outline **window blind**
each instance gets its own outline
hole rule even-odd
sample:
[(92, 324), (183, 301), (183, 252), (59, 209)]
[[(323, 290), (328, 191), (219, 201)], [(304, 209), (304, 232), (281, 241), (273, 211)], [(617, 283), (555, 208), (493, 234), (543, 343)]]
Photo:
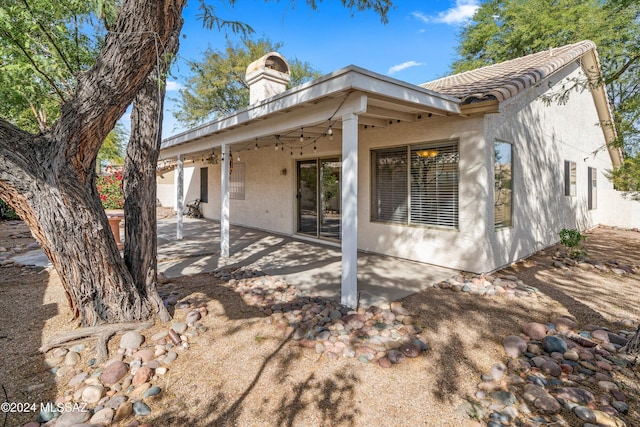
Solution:
[(372, 220), (410, 225), (425, 225), (458, 228), (458, 164), (459, 156), (457, 142), (449, 142), (404, 146), (372, 151), (372, 171), (373, 175), (372, 196)]

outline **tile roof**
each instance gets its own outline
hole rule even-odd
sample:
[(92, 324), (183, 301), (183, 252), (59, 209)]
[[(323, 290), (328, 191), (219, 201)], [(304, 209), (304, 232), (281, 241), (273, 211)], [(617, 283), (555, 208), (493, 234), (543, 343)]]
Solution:
[(535, 84), (552, 74), (596, 47), (592, 41), (586, 40), (581, 42), (547, 50), (511, 60), (446, 77), (419, 85), (424, 88), (461, 99), (464, 105), (480, 100), (487, 100), (494, 99), (502, 101)]

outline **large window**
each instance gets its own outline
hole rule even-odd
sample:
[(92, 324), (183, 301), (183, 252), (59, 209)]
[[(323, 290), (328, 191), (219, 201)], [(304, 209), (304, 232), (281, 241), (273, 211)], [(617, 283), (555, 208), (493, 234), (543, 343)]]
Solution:
[(513, 197), (512, 188), (512, 148), (511, 144), (499, 141), (495, 141), (494, 150), (494, 221), (496, 229), (512, 226), (512, 201)]
[(588, 209), (592, 210), (597, 208), (597, 169), (590, 167), (588, 169)]
[(576, 162), (566, 161), (564, 163), (565, 187), (565, 196), (576, 196)]
[(458, 228), (458, 146), (456, 141), (439, 143), (404, 146), (372, 151), (372, 205), (371, 220), (411, 225), (439, 226), (451, 228)]
[(207, 203), (208, 201), (208, 169), (209, 168), (205, 167), (204, 168), (200, 168), (200, 198), (201, 202), (203, 202)]

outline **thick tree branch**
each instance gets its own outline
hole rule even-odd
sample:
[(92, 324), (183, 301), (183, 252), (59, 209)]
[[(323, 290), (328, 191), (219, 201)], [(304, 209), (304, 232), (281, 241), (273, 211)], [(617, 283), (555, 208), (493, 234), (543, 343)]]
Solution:
[(186, 0), (129, 0), (122, 4), (113, 31), (106, 36), (105, 45), (92, 68), (78, 77), (78, 85), (72, 98), (63, 105), (60, 118), (52, 127), (52, 137), (61, 143), (57, 150), (71, 162), (73, 168), (83, 175), (82, 180), (93, 173), (92, 164), (104, 139), (139, 91), (149, 73), (156, 65), (156, 45), (164, 45), (174, 30), (180, 26), (182, 21), (181, 13)]

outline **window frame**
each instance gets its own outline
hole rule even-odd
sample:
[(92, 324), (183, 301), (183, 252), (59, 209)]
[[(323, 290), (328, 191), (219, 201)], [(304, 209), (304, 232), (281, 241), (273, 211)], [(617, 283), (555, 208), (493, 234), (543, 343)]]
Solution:
[(246, 162), (234, 162), (232, 171), (231, 171), (229, 179), (229, 198), (235, 200), (245, 200), (246, 194), (246, 183), (245, 179), (246, 171)]
[(577, 194), (577, 166), (576, 162), (565, 160), (564, 163), (564, 196), (575, 197)]
[[(446, 230), (459, 230), (459, 180), (460, 176), (459, 159), (459, 140), (431, 141), (370, 149), (370, 221), (375, 223), (394, 224), (411, 227), (435, 228)], [(384, 182), (391, 182), (391, 212), (384, 215), (380, 213), (383, 190), (379, 190), (380, 176), (379, 162), (385, 154), (394, 155), (399, 159), (399, 174), (393, 175), (393, 171), (387, 171)], [(400, 191), (395, 190), (394, 183), (401, 186)], [(417, 179), (431, 180), (420, 184)], [(422, 206), (420, 210), (415, 210), (418, 205)]]
[[(499, 230), (511, 228), (514, 226), (514, 209), (513, 205), (514, 193), (514, 145), (509, 142), (501, 140), (494, 140), (494, 165), (493, 169), (494, 173), (493, 198), (494, 204), (494, 229)], [(508, 203), (509, 207), (508, 216), (508, 222), (498, 221), (498, 189), (502, 190), (503, 186), (499, 182), (497, 174), (497, 144), (505, 144), (509, 146), (509, 175), (508, 180), (509, 184)]]

